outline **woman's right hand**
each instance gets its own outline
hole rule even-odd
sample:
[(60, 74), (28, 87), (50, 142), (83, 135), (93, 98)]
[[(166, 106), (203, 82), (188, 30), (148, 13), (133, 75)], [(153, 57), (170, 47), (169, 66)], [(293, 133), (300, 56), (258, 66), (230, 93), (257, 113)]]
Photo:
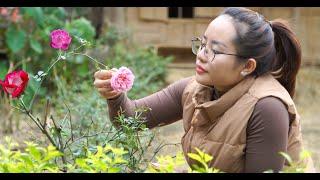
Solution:
[(123, 93), (121, 92), (117, 92), (112, 89), (111, 85), (110, 80), (112, 76), (112, 70), (100, 70), (96, 72), (95, 71), (94, 78), (95, 78), (94, 85), (96, 89), (97, 89), (101, 96), (107, 99), (113, 99), (118, 97)]

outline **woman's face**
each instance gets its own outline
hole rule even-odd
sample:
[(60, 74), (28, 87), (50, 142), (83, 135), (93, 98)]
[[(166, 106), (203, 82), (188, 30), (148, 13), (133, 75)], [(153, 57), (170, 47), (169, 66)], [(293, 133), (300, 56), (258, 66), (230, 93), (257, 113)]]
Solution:
[[(225, 92), (231, 88), (236, 84), (243, 78), (240, 73), (244, 67), (244, 63), (239, 63), (236, 56), (221, 54), (216, 54), (214, 58), (212, 57), (208, 57), (210, 53), (206, 53), (204, 47), (198, 53), (196, 59), (196, 79), (198, 83), (208, 86), (213, 86), (219, 91)], [(210, 51), (214, 50), (215, 52), (231, 54), (237, 54), (236, 49), (234, 45), (232, 40), (236, 37), (236, 31), (232, 22), (232, 17), (227, 15), (221, 15), (216, 18), (210, 23), (205, 32), (202, 38), (202, 42), (206, 45), (207, 50)]]

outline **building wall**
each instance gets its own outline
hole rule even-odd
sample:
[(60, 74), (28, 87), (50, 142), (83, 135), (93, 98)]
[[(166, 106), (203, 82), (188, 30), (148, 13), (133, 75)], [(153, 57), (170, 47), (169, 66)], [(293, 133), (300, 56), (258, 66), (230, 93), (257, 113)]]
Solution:
[[(166, 7), (126, 7), (124, 8), (110, 8), (106, 10), (106, 16), (112, 17), (114, 23), (132, 32), (134, 42), (138, 43), (144, 46), (154, 46), (159, 48), (159, 53), (165, 55), (174, 54), (178, 61), (186, 61), (193, 60), (192, 54), (190, 48), (190, 41), (192, 37), (202, 35), (210, 21), (216, 17), (223, 9), (222, 7), (217, 8), (205, 7), (195, 7), (195, 17), (191, 19), (174, 19), (168, 18), (168, 11)], [(263, 15), (269, 20), (277, 18), (283, 18), (289, 21), (294, 31), (300, 40), (302, 47), (303, 64), (320, 64), (320, 42), (317, 37), (320, 37), (320, 8), (313, 7), (303, 8), (302, 7), (296, 8), (272, 7), (274, 8), (258, 7), (250, 7), (250, 9), (257, 11)], [(112, 10), (114, 13), (109, 14)]]

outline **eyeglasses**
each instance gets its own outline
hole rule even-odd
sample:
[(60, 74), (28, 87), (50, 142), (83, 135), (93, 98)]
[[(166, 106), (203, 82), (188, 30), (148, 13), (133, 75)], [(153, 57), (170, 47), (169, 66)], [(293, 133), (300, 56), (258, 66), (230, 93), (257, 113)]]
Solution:
[(247, 57), (235, 54), (233, 54), (223, 53), (215, 50), (211, 47), (208, 51), (207, 46), (207, 44), (203, 43), (201, 38), (197, 37), (193, 37), (191, 41), (192, 43), (192, 50), (193, 54), (197, 55), (203, 48), (204, 46), (205, 48), (205, 49), (204, 53), (207, 58), (212, 60), (209, 62), (212, 62), (215, 57), (216, 54), (220, 54), (236, 56), (242, 58), (247, 58)]

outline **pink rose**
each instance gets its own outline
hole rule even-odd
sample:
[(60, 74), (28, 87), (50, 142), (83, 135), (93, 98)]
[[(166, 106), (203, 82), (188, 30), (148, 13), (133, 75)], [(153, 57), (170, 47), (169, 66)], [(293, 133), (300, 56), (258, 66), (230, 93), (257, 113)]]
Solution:
[(4, 7), (0, 7), (0, 14), (3, 16), (7, 16), (8, 14), (8, 9)]
[(52, 31), (50, 35), (51, 37), (51, 41), (50, 46), (53, 48), (58, 49), (67, 50), (71, 42), (72, 38), (67, 31), (59, 29)]
[(28, 75), (25, 71), (21, 70), (19, 71), (15, 71), (8, 74), (6, 76), (4, 80), (5, 81), (0, 81), (1, 86), (2, 84), (3, 89), (6, 93), (11, 94), (13, 99), (14, 98), (19, 97), (24, 91), (27, 85), (29, 79)]
[(121, 67), (115, 72), (114, 72), (111, 78), (111, 86), (113, 89), (114, 90), (118, 92), (125, 92), (131, 89), (133, 85), (134, 79), (135, 78), (131, 70), (125, 67)]
[(15, 8), (12, 13), (11, 16), (11, 20), (14, 22), (18, 22), (21, 18), (21, 16), (19, 14), (19, 9), (17, 8)]

